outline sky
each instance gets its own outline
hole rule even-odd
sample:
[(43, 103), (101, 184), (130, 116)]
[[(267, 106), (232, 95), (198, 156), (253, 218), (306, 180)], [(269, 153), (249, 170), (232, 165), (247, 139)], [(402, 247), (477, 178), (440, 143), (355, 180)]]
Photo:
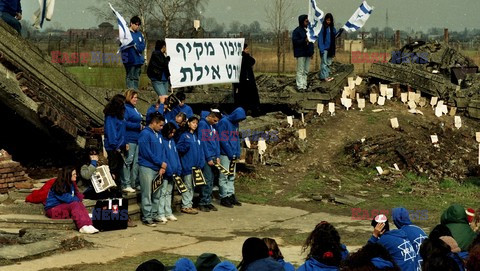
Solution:
[[(368, 29), (372, 27), (384, 28), (386, 24), (386, 12), (388, 8), (388, 25), (394, 29), (407, 30), (411, 29), (425, 31), (433, 27), (448, 28), (453, 31), (457, 31), (465, 29), (480, 28), (480, 17), (478, 13), (480, 6), (480, 0), (368, 0), (368, 5), (376, 7), (365, 27)], [(265, 18), (265, 7), (270, 5), (275, 0), (208, 0), (208, 4), (202, 14), (206, 17), (213, 17), (220, 23), (224, 22), (228, 29), (231, 22), (235, 20), (247, 25), (256, 20), (261, 24), (263, 29), (269, 28)], [(55, 12), (51, 22), (47, 22), (44, 27), (52, 26), (55, 21), (66, 29), (71, 28), (88, 28), (98, 26), (101, 22), (92, 14), (88, 11), (88, 7), (96, 4), (97, 0), (56, 0)], [(337, 27), (343, 25), (361, 4), (362, 0), (316, 0), (319, 8), (326, 12), (332, 13)], [(292, 9), (291, 16), (288, 24), (289, 30), (293, 30), (298, 24), (298, 15), (308, 13), (308, 0), (291, 0), (295, 3)], [(32, 21), (32, 14), (38, 7), (38, 1), (28, 0), (22, 0), (23, 13), (24, 19)], [(111, 23), (116, 23), (112, 18)]]

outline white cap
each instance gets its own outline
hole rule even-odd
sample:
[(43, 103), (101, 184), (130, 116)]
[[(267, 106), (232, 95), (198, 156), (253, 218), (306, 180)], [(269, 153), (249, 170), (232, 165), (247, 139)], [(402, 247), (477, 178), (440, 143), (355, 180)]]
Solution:
[(380, 214), (375, 217), (375, 221), (378, 223), (384, 223), (388, 220), (386, 216), (384, 214)]

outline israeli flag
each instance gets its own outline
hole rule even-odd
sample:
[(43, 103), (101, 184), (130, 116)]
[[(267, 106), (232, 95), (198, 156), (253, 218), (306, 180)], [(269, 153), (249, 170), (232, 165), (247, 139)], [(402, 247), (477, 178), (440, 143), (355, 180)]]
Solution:
[(309, 24), (307, 28), (307, 36), (309, 41), (311, 42), (315, 42), (322, 28), (322, 25), (325, 14), (323, 11), (318, 8), (315, 0), (309, 0), (309, 12), (308, 14)]
[(343, 29), (347, 32), (354, 32), (363, 27), (366, 22), (371, 14), (374, 8), (369, 6), (366, 1), (363, 1), (363, 2), (360, 6), (348, 21), (343, 27)]
[(120, 47), (119, 51), (121, 51), (129, 47), (130, 47), (134, 46), (133, 39), (131, 33), (127, 24), (125, 20), (113, 7), (111, 3), (109, 3), (110, 7), (113, 11), (117, 18), (117, 20), (119, 27), (119, 35)]

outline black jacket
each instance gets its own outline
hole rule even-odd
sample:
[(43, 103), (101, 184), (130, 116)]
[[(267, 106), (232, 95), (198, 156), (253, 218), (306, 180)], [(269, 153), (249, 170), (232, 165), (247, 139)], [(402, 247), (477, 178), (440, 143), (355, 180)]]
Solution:
[(309, 16), (305, 15), (300, 15), (298, 19), (299, 21), (299, 25), (292, 33), (292, 40), (294, 53), (294, 57), (309, 57), (313, 56), (314, 52), (314, 46), (312, 42), (308, 42), (306, 41), (307, 37), (307, 33), (303, 25), (305, 19)]
[(171, 57), (167, 56), (167, 57), (160, 51), (154, 50), (156, 51), (153, 51), (150, 59), (150, 63), (148, 64), (147, 73), (148, 77), (151, 79), (160, 81), (162, 79), (162, 75), (165, 74), (165, 78), (168, 80), (170, 73), (168, 67), (169, 62)]

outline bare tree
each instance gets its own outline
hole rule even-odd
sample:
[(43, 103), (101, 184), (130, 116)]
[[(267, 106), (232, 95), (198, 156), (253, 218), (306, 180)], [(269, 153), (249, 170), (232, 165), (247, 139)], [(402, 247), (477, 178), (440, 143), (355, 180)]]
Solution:
[(283, 38), (282, 32), (287, 29), (287, 22), (292, 16), (293, 8), (293, 4), (292, 0), (270, 0), (265, 9), (267, 22), (270, 26), (274, 34), (275, 41), (277, 49), (277, 74), (280, 74), (280, 61), (283, 53), (282, 47), (285, 46), (285, 41)]
[(174, 28), (181, 29), (185, 29), (185, 26), (190, 24), (190, 28), (194, 28), (192, 23), (194, 19), (200, 19), (200, 12), (204, 7), (209, 0), (154, 0), (155, 6), (160, 11), (152, 14), (156, 19), (160, 21), (165, 33), (166, 38), (172, 35)]

